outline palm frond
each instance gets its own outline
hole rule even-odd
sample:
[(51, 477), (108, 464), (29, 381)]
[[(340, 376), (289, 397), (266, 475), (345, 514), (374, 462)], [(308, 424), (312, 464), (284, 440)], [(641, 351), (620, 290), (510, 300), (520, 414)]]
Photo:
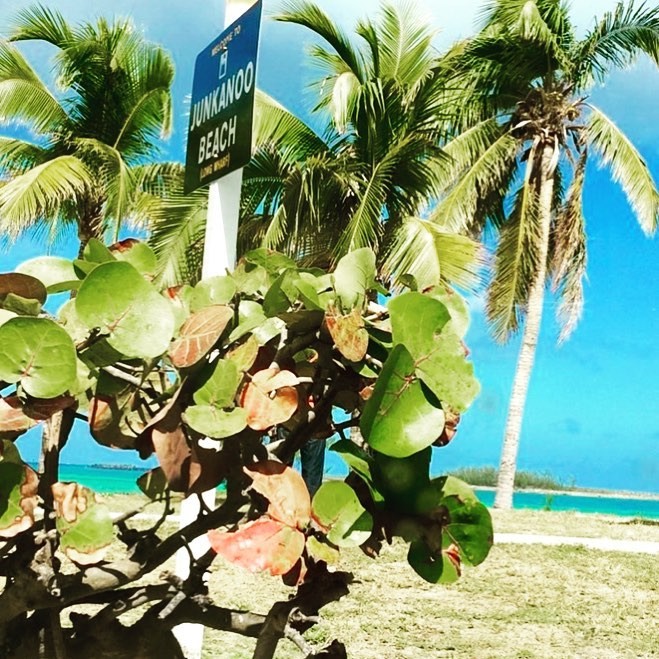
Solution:
[(381, 265), (383, 273), (394, 280), (405, 274), (412, 274), (421, 288), (444, 282), (468, 291), (474, 290), (481, 284), (481, 273), (484, 266), (484, 257), (483, 250), (479, 243), (467, 237), (444, 231), (432, 222), (416, 217), (407, 217), (396, 231)]
[(43, 162), (47, 154), (47, 150), (35, 144), (23, 139), (0, 136), (0, 172), (6, 173), (10, 176), (21, 174), (32, 167)]
[(253, 134), (254, 148), (258, 149), (268, 145), (276, 146), (282, 162), (290, 164), (303, 160), (310, 156), (327, 152), (329, 147), (309, 126), (261, 90), (257, 90), (255, 104)]
[(587, 258), (586, 245), (585, 220), (583, 214), (583, 192), (588, 151), (584, 150), (578, 162), (564, 205), (557, 214), (551, 230), (550, 241), (550, 268), (553, 290), (559, 294), (560, 301), (556, 311), (557, 319), (561, 327), (559, 344), (567, 340), (576, 327), (582, 315), (584, 302), (583, 281), (586, 275)]
[(17, 48), (10, 43), (0, 40), (0, 124), (5, 123), (24, 124), (38, 133), (48, 132), (68, 119), (67, 114), (58, 101), (50, 92)]
[(573, 41), (573, 32), (566, 9), (563, 3), (556, 0), (496, 0), (498, 1), (486, 4), (486, 24), (490, 31), (505, 32), (511, 32), (528, 42), (536, 43), (546, 52), (549, 57), (554, 58), (562, 69), (569, 64), (568, 54), (565, 49), (566, 45)]
[(533, 179), (536, 163), (536, 156), (532, 153), (528, 158), (525, 180), (515, 197), (513, 209), (506, 223), (502, 228), (496, 251), (492, 280), (488, 293), (486, 308), (487, 317), (496, 340), (503, 343), (518, 330), (524, 314), (529, 292), (539, 266), (539, 245), (541, 240), (538, 210), (539, 202)]
[(432, 221), (447, 230), (462, 231), (471, 227), (482, 218), (479, 212), (480, 201), (488, 198), (492, 192), (504, 196), (511, 177), (516, 167), (516, 159), (519, 146), (517, 140), (495, 120), (487, 120), (462, 133), (445, 145), (444, 150), (450, 159), (448, 166), (444, 163), (439, 165), (440, 174), (444, 176), (447, 183), (444, 195), (431, 213), (430, 217)]
[(105, 204), (104, 213), (106, 221), (110, 219), (114, 220), (115, 234), (115, 240), (117, 240), (122, 223), (129, 219), (130, 213), (135, 202), (138, 180), (136, 173), (126, 162), (121, 152), (116, 148), (91, 138), (80, 138), (75, 141), (81, 155), (86, 155), (94, 165), (95, 169), (102, 181), (102, 186), (105, 196)]
[(282, 11), (273, 17), (277, 21), (293, 23), (306, 27), (314, 32), (328, 43), (348, 66), (361, 83), (366, 79), (363, 58), (355, 49), (346, 35), (335, 24), (319, 6), (306, 0), (289, 0), (283, 4)]
[(586, 139), (599, 153), (603, 163), (610, 167), (613, 179), (621, 185), (645, 235), (651, 235), (656, 230), (659, 212), (659, 193), (647, 164), (631, 142), (609, 118), (597, 108), (590, 106), (591, 112), (587, 126)]
[(575, 63), (574, 79), (582, 89), (594, 79), (601, 82), (611, 68), (625, 68), (633, 63), (640, 53), (646, 54), (659, 64), (659, 5), (647, 7), (644, 3), (637, 6), (633, 1), (628, 4), (619, 1), (614, 10), (604, 14), (593, 30), (575, 46), (572, 58)]
[(75, 34), (60, 12), (46, 7), (41, 4), (37, 4), (20, 10), (12, 23), (10, 31), (10, 40), (14, 41), (37, 40), (45, 41), (59, 48), (65, 48), (75, 39)]
[(0, 190), (0, 231), (9, 235), (12, 239), (17, 237), (27, 228), (47, 217), (57, 219), (60, 209), (66, 202), (74, 201), (87, 190), (94, 186), (94, 178), (80, 159), (70, 155), (55, 158), (37, 166), (10, 180)]
[(187, 195), (183, 193), (183, 167), (177, 163), (161, 163), (140, 168), (134, 173), (143, 192), (137, 196), (132, 212), (133, 220), (149, 227), (150, 233), (148, 242), (158, 257), (157, 282), (164, 286), (171, 286), (199, 281), (201, 270), (208, 201), (208, 191), (203, 188)]
[(377, 31), (379, 46), (380, 77), (392, 79), (407, 87), (413, 87), (426, 77), (432, 66), (434, 55), (431, 45), (435, 32), (429, 28), (429, 22), (417, 6), (409, 2), (402, 2), (395, 5), (387, 2), (381, 6), (381, 19)]
[(160, 48), (153, 47), (149, 44), (142, 44), (125, 63), (128, 78), (131, 82), (126, 90), (130, 95), (128, 111), (124, 117), (114, 142), (114, 147), (130, 153), (136, 142), (138, 154), (145, 149), (141, 148), (144, 143), (150, 144), (157, 139), (169, 137), (172, 126), (172, 99), (170, 90), (174, 74), (174, 67), (170, 56)]

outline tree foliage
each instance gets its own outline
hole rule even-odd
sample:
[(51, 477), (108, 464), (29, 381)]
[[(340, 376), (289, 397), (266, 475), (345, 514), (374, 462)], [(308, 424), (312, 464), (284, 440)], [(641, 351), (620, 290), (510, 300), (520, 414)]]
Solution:
[[(0, 126), (23, 127), (23, 132), (10, 131), (11, 137), (0, 137), (0, 233), (13, 240), (28, 229), (35, 229), (52, 240), (73, 226), (83, 247), (91, 237), (100, 238), (110, 229), (118, 232), (120, 224), (127, 221), (134, 212), (138, 194), (147, 184), (153, 168), (144, 167), (158, 151), (160, 140), (170, 132), (172, 115), (170, 88), (174, 71), (170, 56), (160, 47), (145, 40), (142, 34), (127, 20), (108, 21), (100, 18), (96, 23), (68, 24), (59, 12), (35, 5), (18, 12), (7, 40), (0, 40)], [(16, 44), (36, 40), (54, 47), (54, 89), (43, 81)]]
[[(313, 127), (261, 91), (256, 96), (253, 156), (244, 170), (238, 248), (239, 255), (258, 246), (281, 251), (307, 266), (329, 267), (351, 250), (367, 247), (374, 249), (380, 271), (390, 277), (412, 272), (423, 287), (441, 281), (466, 288), (475, 286), (482, 261), (479, 246), (473, 240), (424, 221), (429, 206), (436, 200), (450, 160), (441, 147), (450, 106), (444, 104), (443, 81), (437, 75), (440, 60), (432, 44), (435, 32), (414, 5), (384, 3), (377, 18), (360, 21), (352, 34), (345, 32), (316, 4), (304, 0), (285, 3), (276, 20), (303, 26), (314, 41), (309, 58), (322, 74), (314, 87)], [(203, 194), (183, 195), (180, 178), (170, 177), (162, 181), (161, 193), (145, 204), (154, 223), (151, 243), (161, 259), (161, 277), (170, 284), (198, 280), (200, 269), (199, 251), (204, 231), (206, 199)]]
[[(182, 621), (197, 621), (218, 629), (258, 637), (254, 657), (271, 657), (289, 627), (303, 634), (324, 605), (347, 594), (353, 575), (327, 565), (340, 561), (340, 552), (358, 548), (375, 558), (385, 541), (407, 542), (411, 569), (431, 584), (457, 580), (464, 565), (479, 565), (493, 544), (490, 514), (462, 481), (430, 475), (431, 452), (451, 440), (459, 417), (479, 392), (462, 338), (469, 320), (459, 295), (444, 287), (403, 293), (382, 306), (371, 301), (377, 285), (373, 251), (355, 250), (339, 261), (334, 272), (300, 268), (284, 255), (260, 250), (249, 252), (232, 274), (160, 292), (152, 282), (156, 259), (144, 244), (129, 239), (108, 248), (92, 238), (80, 260), (37, 258), (0, 277), (0, 393), (0, 569), (7, 578), (0, 596), (0, 640), (5, 657), (39, 656), (33, 642), (43, 631), (74, 656), (108, 656), (124, 643), (125, 630), (115, 617), (142, 604), (147, 608), (131, 629), (140, 633), (144, 656), (162, 655), (162, 642), (170, 644), (166, 656), (179, 656), (170, 629)], [(150, 528), (133, 525), (130, 513), (112, 521), (107, 503), (87, 487), (58, 480), (58, 457), (75, 422), (87, 425), (91, 441), (157, 458), (159, 466), (137, 479), (140, 488), (164, 516)], [(217, 554), (247, 569), (281, 577), (292, 589), (289, 601), (275, 603), (267, 615), (223, 609), (219, 593), (208, 592), (201, 577)], [(346, 480), (326, 482), (311, 499), (301, 476), (289, 466), (301, 445), (329, 435), (350, 471)], [(223, 493), (216, 508), (203, 511), (186, 528), (167, 536), (162, 523), (176, 494), (190, 495), (220, 486)], [(213, 550), (196, 561), (184, 582), (155, 576), (167, 559), (202, 533), (207, 533)], [(43, 467), (38, 474), (23, 461), (13, 440), (40, 423), (43, 427)], [(91, 616), (71, 616), (72, 628), (59, 629), (59, 612), (88, 603), (106, 605)], [(53, 317), (42, 307), (51, 291), (77, 290)], [(350, 439), (350, 428), (359, 425), (364, 439), (359, 445)], [(154, 583), (141, 588), (133, 583), (149, 573)], [(328, 656), (346, 656), (338, 640)]]

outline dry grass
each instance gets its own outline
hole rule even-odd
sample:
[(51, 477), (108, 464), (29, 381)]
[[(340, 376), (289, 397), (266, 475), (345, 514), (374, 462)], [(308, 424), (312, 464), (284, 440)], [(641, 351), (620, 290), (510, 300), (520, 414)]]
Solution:
[[(430, 586), (417, 578), (406, 564), (403, 546), (390, 547), (377, 563), (353, 553), (347, 562), (360, 581), (352, 587), (351, 596), (325, 609), (322, 622), (309, 636), (320, 643), (336, 635), (346, 643), (350, 657), (365, 659), (422, 659), (438, 657), (486, 658), (491, 657), (585, 658), (652, 657), (657, 648), (656, 613), (659, 602), (659, 576), (656, 570), (656, 557), (606, 553), (574, 547), (496, 546), (485, 564), (466, 572), (461, 582), (449, 587)], [(218, 565), (211, 582), (232, 605), (266, 611), (271, 597), (281, 597), (285, 591), (269, 579), (247, 575), (228, 566)], [(253, 642), (213, 632), (207, 634), (205, 658), (250, 658)], [(292, 647), (283, 643), (278, 658), (299, 657)]]
[[(459, 583), (447, 587), (427, 585), (412, 572), (405, 560), (405, 549), (400, 543), (386, 548), (380, 559), (372, 562), (357, 551), (345, 553), (342, 568), (352, 570), (358, 580), (352, 587), (350, 596), (324, 609), (322, 623), (307, 634), (308, 640), (320, 644), (337, 637), (345, 642), (352, 659), (516, 658), (598, 659), (659, 656), (656, 618), (659, 607), (659, 574), (656, 556), (613, 553), (568, 546), (557, 547), (505, 545), (496, 546), (484, 565), (466, 571)], [(496, 531), (659, 541), (659, 527), (628, 523), (621, 518), (573, 513), (526, 511), (494, 512)], [(289, 591), (277, 579), (251, 574), (216, 560), (211, 579), (211, 589), (219, 604), (265, 613), (276, 599), (284, 599)], [(251, 656), (255, 641), (209, 630), (206, 634), (204, 659), (243, 659)], [(288, 659), (301, 656), (289, 642), (282, 642), (277, 658)]]

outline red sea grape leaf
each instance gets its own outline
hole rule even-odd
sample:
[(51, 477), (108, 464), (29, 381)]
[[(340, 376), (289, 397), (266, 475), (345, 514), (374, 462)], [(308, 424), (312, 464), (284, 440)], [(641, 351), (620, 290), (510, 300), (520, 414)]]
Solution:
[(300, 380), (290, 371), (269, 368), (257, 372), (241, 391), (240, 404), (247, 412), (247, 425), (254, 430), (265, 430), (277, 424), (286, 422), (295, 412), (298, 406), (298, 391), (294, 388)]
[(364, 321), (359, 309), (355, 308), (350, 314), (342, 315), (333, 310), (329, 310), (325, 316), (327, 327), (334, 342), (337, 348), (346, 359), (352, 362), (359, 362), (365, 357), (368, 348), (369, 336), (367, 331), (364, 327)]
[(191, 366), (198, 362), (208, 353), (218, 340), (233, 316), (233, 311), (229, 306), (221, 305), (214, 305), (205, 308), (191, 315), (181, 328), (179, 338), (174, 340), (169, 350), (169, 357), (176, 368), (183, 368)]
[[(144, 427), (143, 422), (129, 412), (131, 397), (98, 394), (89, 401), (89, 420), (90, 432), (96, 441), (102, 444), (113, 448), (128, 449), (134, 448), (136, 440)], [(130, 413), (132, 424), (127, 422), (127, 417)]]
[(167, 406), (164, 414), (160, 415), (157, 421), (150, 429), (152, 442), (156, 455), (170, 487), (173, 491), (184, 492), (188, 490), (190, 478), (190, 471), (191, 451), (184, 432), (181, 416), (182, 412), (181, 407), (175, 399), (172, 404)]
[(29, 399), (24, 406), (25, 413), (30, 417), (37, 421), (43, 421), (48, 419), (56, 413), (65, 409), (78, 405), (75, 397), (65, 394), (54, 398), (46, 399)]
[(270, 517), (287, 525), (301, 529), (307, 526), (310, 520), (311, 510), (311, 502), (308, 490), (300, 474), (292, 468), (279, 462), (270, 460), (257, 463), (243, 469), (253, 479), (252, 488), (264, 496), (270, 503), (267, 513)]
[(254, 572), (268, 571), (273, 576), (284, 575), (293, 568), (302, 555), (305, 544), (305, 537), (300, 531), (268, 517), (262, 517), (241, 527), (235, 532), (208, 531), (208, 536), (211, 546), (217, 553), (230, 562)]
[(107, 507), (96, 495), (93, 491), (77, 483), (63, 483), (59, 482), (52, 485), (53, 498), (55, 509), (57, 529), (60, 537), (60, 549), (74, 562), (81, 565), (89, 565), (98, 563), (103, 560), (107, 550), (114, 539), (114, 531), (111, 516)]
[(127, 239), (120, 240), (109, 246), (109, 251), (114, 252), (121, 253), (126, 252), (133, 248), (133, 247), (141, 242), (137, 239), (133, 238), (125, 238)]
[(0, 299), (4, 299), (10, 293), (29, 300), (34, 299), (38, 300), (42, 305), (45, 301), (47, 296), (47, 290), (43, 283), (38, 279), (29, 274), (16, 273), (6, 273), (0, 274)]
[(14, 439), (33, 427), (37, 425), (38, 422), (24, 413), (21, 403), (17, 396), (13, 395), (5, 398), (0, 397), (0, 439)]

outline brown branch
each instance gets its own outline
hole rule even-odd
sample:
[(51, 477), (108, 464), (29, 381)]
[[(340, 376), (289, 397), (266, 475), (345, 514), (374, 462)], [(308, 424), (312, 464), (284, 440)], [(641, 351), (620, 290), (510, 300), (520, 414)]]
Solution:
[(125, 559), (89, 567), (75, 574), (69, 575), (59, 575), (55, 589), (47, 585), (39, 575), (38, 567), (33, 561), (27, 569), (16, 575), (14, 583), (7, 587), (0, 595), (0, 625), (5, 624), (25, 611), (67, 606), (73, 603), (84, 600), (96, 593), (119, 588), (147, 574), (167, 560), (193, 539), (213, 528), (237, 523), (243, 517), (239, 510), (243, 504), (247, 502), (247, 498), (234, 496), (214, 511), (197, 519), (160, 543), (142, 562), (135, 560)]
[(279, 641), (286, 636), (286, 630), (289, 626), (301, 633), (316, 623), (316, 617), (321, 608), (332, 602), (337, 601), (349, 593), (348, 585), (352, 582), (353, 578), (350, 573), (342, 572), (330, 572), (319, 564), (313, 567), (318, 571), (316, 577), (300, 586), (296, 595), (288, 601), (281, 601), (274, 604), (267, 616), (253, 655), (253, 659), (272, 659), (275, 654)]

